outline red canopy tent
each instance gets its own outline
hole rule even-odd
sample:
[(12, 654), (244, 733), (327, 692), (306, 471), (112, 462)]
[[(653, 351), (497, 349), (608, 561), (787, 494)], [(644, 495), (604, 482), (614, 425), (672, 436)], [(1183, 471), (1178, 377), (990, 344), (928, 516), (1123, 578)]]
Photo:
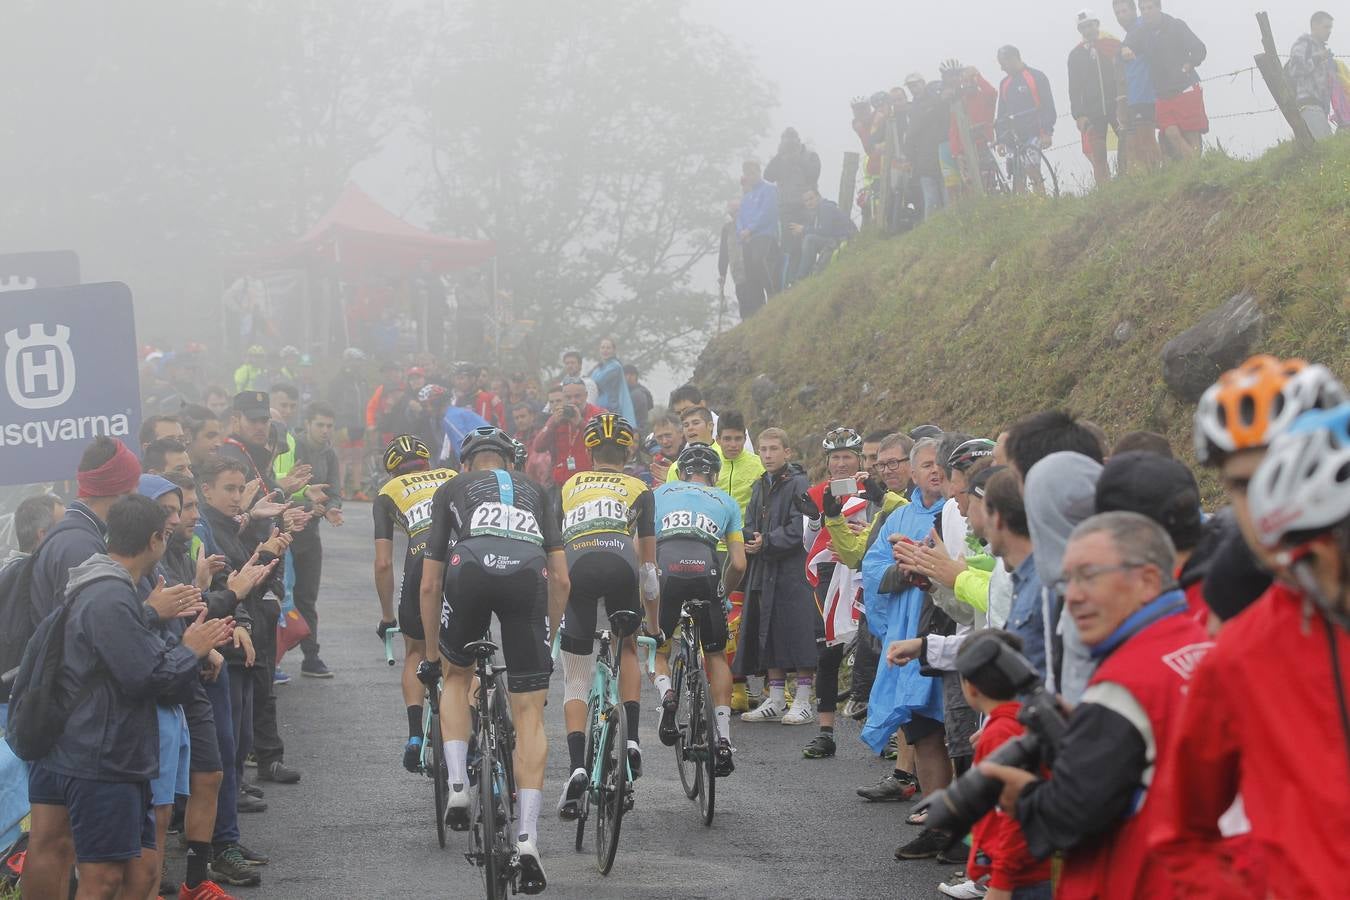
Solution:
[[(407, 223), (373, 199), (355, 183), (348, 183), (329, 211), (296, 241), (253, 256), (251, 262), (273, 268), (305, 270), (307, 282), (317, 274), (323, 296), (337, 301), (337, 326), (343, 344), (351, 342), (348, 308), (350, 304), (383, 306), (391, 285), (398, 285), (394, 293), (407, 296), (409, 284), (418, 279), (474, 268), (495, 258), (495, 242), (444, 237)], [(304, 289), (303, 340), (308, 346), (314, 337), (326, 344), (332, 319), (325, 314), (321, 336), (312, 335), (310, 310), (316, 300)], [(427, 311), (424, 305), (418, 316), (421, 349), (427, 349)]]

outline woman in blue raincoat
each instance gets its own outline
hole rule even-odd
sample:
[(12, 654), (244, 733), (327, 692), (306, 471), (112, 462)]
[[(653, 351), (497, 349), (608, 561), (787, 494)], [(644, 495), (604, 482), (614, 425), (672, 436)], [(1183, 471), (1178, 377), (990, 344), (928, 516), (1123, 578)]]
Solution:
[(622, 416), (631, 424), (637, 421), (629, 390), (623, 370), (623, 365), (617, 356), (616, 343), (612, 337), (605, 337), (600, 340), (598, 349), (600, 361), (589, 375), (597, 387), (596, 405)]
[(896, 565), (892, 550), (892, 536), (900, 536), (918, 542), (928, 539), (944, 503), (941, 468), (937, 464), (937, 440), (925, 439), (916, 443), (911, 453), (911, 470), (916, 483), (909, 505), (897, 509), (884, 521), (881, 532), (863, 558), (862, 567), (865, 612), (869, 629), (882, 643), (882, 657), (869, 699), (868, 716), (860, 737), (877, 753), (881, 753), (891, 736), (917, 714), (940, 723), (943, 719), (942, 680), (921, 675), (919, 659), (898, 667), (887, 662), (885, 650), (892, 642), (916, 637), (925, 595), (921, 588), (901, 584), (895, 571), (886, 576)]

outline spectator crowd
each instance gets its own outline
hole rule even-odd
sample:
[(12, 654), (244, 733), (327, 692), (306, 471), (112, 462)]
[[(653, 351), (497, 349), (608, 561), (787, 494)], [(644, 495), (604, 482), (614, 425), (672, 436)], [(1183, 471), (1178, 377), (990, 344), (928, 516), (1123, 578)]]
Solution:
[[(1067, 55), (1068, 106), (1058, 105), (1045, 70), (1027, 63), (1016, 46), (999, 47), (995, 58), (1001, 74), (995, 85), (976, 67), (950, 58), (939, 65), (937, 77), (914, 71), (899, 86), (852, 100), (852, 127), (861, 144), (863, 181), (856, 198), (864, 228), (873, 222), (887, 234), (902, 233), (966, 197), (979, 194), (1034, 191), (1042, 195), (1058, 190), (1053, 166), (1046, 156), (1067, 119), (1099, 185), (1116, 176), (1154, 171), (1167, 162), (1198, 157), (1210, 125), (1199, 67), (1207, 60), (1207, 47), (1184, 21), (1163, 10), (1162, 0), (1113, 0), (1111, 22), (1089, 9), (1079, 11), (1072, 22), (1077, 36)], [(741, 179), (741, 197), (729, 202), (719, 252), (719, 284), (732, 280), (742, 319), (754, 314), (777, 292), (826, 266), (835, 251), (858, 231), (848, 211), (819, 194), (820, 156), (804, 146), (795, 128), (787, 128), (769, 165), (746, 161)], [(1335, 21), (1329, 12), (1313, 13), (1308, 31), (1295, 42), (1284, 66), (1295, 104), (1314, 138), (1322, 141), (1350, 127), (1350, 70), (1327, 46)]]

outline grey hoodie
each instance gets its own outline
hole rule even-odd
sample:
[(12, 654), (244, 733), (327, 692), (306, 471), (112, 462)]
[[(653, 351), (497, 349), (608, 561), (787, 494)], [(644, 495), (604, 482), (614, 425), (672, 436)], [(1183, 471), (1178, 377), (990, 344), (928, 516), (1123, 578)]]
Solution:
[[(1080, 699), (1095, 666), (1070, 617), (1058, 615), (1060, 598), (1051, 596), (1053, 583), (1062, 576), (1062, 562), (1070, 534), (1078, 524), (1095, 514), (1095, 487), (1103, 466), (1088, 457), (1074, 452), (1057, 452), (1047, 456), (1035, 464), (1027, 474), (1024, 487), (1024, 500), (1037, 573), (1043, 587), (1043, 606), (1047, 632), (1047, 652), (1053, 647), (1050, 631), (1058, 619), (1058, 630), (1064, 640), (1058, 690), (1071, 705)], [(1055, 691), (1055, 666), (1047, 663), (1047, 683)]]
[(155, 701), (159, 695), (191, 687), (198, 675), (197, 655), (182, 645), (171, 646), (147, 625), (147, 613), (128, 571), (105, 554), (96, 554), (70, 572), (65, 595), (71, 606), (66, 626), (61, 688), (66, 698), (82, 698), (73, 706), (64, 731), (53, 751), (39, 763), (50, 771), (88, 780), (118, 782), (150, 781), (158, 771), (158, 731)]

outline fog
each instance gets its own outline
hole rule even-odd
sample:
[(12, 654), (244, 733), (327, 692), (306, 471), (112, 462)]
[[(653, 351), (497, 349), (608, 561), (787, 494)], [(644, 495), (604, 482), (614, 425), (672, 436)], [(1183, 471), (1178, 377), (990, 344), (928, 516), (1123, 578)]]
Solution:
[[(996, 47), (1010, 42), (1051, 79), (1061, 112), (1067, 108), (1065, 65), (1081, 0), (923, 4), (868, 0), (633, 0), (444, 0), (295, 0), (274, 4), (229, 0), (23, 3), (11, 3), (0, 49), (6, 109), (0, 160), (8, 202), (0, 233), (3, 251), (70, 249), (80, 253), (84, 280), (125, 280), (134, 288), (141, 339), (168, 347), (199, 340), (227, 364), (253, 338), (222, 307), (221, 294), (242, 275), (278, 268), (273, 253), (313, 226), (352, 180), (394, 214), (440, 235), (496, 241), (496, 262), (430, 279), (382, 269), (364, 286), (343, 283), (344, 308), (319, 327), (300, 328), (334, 273), (307, 273), (310, 299), (279, 299), (267, 343), (300, 343), (324, 360), (380, 323), (350, 318), (353, 304), (393, 303), (400, 333), (426, 329), (424, 304), (449, 299), (447, 341), (414, 339), (414, 349), (471, 357), (508, 368), (552, 367), (567, 345), (591, 351), (602, 332), (616, 332), (625, 358), (643, 365), (658, 396), (684, 376), (716, 322), (716, 232), (745, 156), (770, 157), (782, 128), (792, 125), (822, 158), (821, 190), (835, 196), (845, 152), (858, 151), (848, 101), (898, 84), (913, 70), (935, 79), (939, 61), (957, 57), (997, 84)], [(1246, 72), (1204, 84), (1214, 128), (1207, 141), (1238, 155), (1255, 154), (1289, 134), (1257, 74)], [(1202, 78), (1250, 68), (1259, 40), (1252, 2), (1190, 0), (1165, 4), (1209, 45)], [(1089, 173), (1071, 122), (1061, 121), (1052, 158), (1068, 191), (1089, 188)], [(1270, 12), (1282, 53), (1304, 31), (1313, 8), (1284, 2)], [(457, 316), (473, 306), (494, 320), (455, 336)], [(1105, 31), (1118, 33), (1108, 2), (1098, 3)]]

